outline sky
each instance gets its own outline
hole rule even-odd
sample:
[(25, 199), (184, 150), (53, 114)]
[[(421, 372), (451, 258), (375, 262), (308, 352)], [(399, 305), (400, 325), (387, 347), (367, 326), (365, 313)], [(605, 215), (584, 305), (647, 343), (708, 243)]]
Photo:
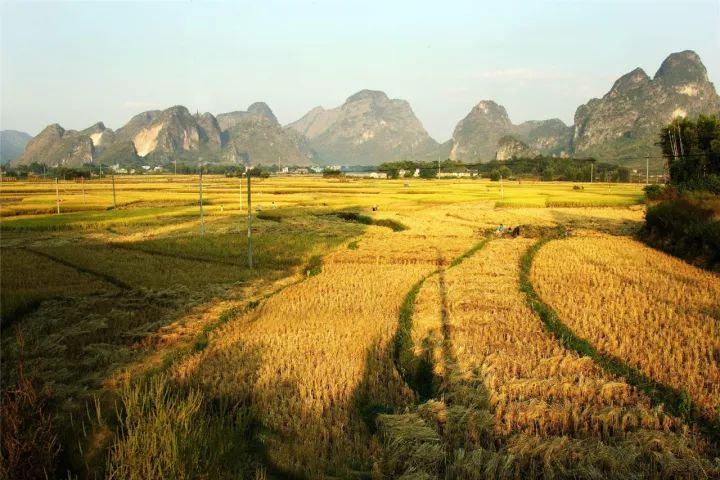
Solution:
[(720, 0), (690, 1), (635, 0), (577, 1), (394, 1), (390, 0), (244, 1), (55, 1), (51, 2), (0, 0), (0, 129), (18, 129), (34, 135), (51, 122), (69, 129), (82, 129), (102, 120), (109, 128), (119, 128), (138, 112), (181, 104), (194, 111), (217, 113), (244, 109), (255, 101), (266, 101), (283, 124), (296, 120), (317, 105), (332, 109), (363, 88), (382, 90), (392, 98), (407, 99), (426, 129), (437, 141), (449, 140), (456, 125), (479, 101), (489, 99), (505, 106), (513, 123), (536, 119), (558, 118), (571, 125), (576, 107), (606, 93), (618, 77), (639, 66), (652, 76), (669, 53), (690, 49), (700, 54), (712, 82), (720, 79)]

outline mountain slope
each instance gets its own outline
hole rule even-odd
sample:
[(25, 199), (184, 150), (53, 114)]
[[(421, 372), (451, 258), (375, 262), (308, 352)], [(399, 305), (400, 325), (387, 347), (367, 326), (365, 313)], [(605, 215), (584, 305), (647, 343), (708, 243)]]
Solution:
[(306, 136), (311, 147), (316, 150), (323, 163), (336, 163), (350, 165), (373, 164), (425, 155), (428, 151), (438, 149), (439, 144), (431, 138), (415, 115), (407, 101), (389, 98), (383, 91), (363, 90), (349, 97), (342, 106), (329, 110), (316, 107), (299, 120), (288, 125), (287, 128)]
[(262, 102), (256, 102), (249, 106), (247, 111), (237, 111), (219, 114), (217, 118), (222, 131), (224, 143), (220, 157), (222, 162), (242, 163), (255, 165), (262, 164), (293, 165), (308, 165), (316, 161), (316, 155), (304, 136), (293, 130), (283, 128), (268, 105)]
[(91, 136), (71, 130), (67, 131), (57, 124), (51, 124), (29, 141), (23, 153), (13, 161), (13, 165), (26, 165), (34, 162), (43, 163), (50, 166), (61, 166), (76, 167), (93, 161), (95, 152)]
[(21, 155), (29, 141), (32, 139), (32, 136), (24, 132), (13, 130), (4, 130), (0, 132), (0, 165), (10, 162)]
[(526, 145), (529, 149), (524, 153), (535, 152), (551, 155), (561, 155), (569, 153), (572, 128), (567, 126), (559, 119), (525, 122), (519, 125), (514, 125), (510, 120), (505, 108), (490, 100), (485, 100), (478, 103), (463, 120), (459, 122), (453, 134), (450, 158), (469, 162), (481, 162), (495, 159), (500, 140), (504, 140), (500, 157), (504, 157), (507, 153), (508, 149), (515, 150), (519, 153), (518, 146), (509, 147), (511, 139)]
[(578, 108), (575, 114), (575, 124), (573, 142), (575, 154), (581, 156), (589, 156), (633, 166), (644, 164), (642, 157), (647, 155), (656, 156), (660, 154), (659, 148), (655, 145), (660, 129), (678, 116), (694, 117), (701, 113), (720, 113), (720, 99), (713, 85), (708, 79), (707, 72), (700, 58), (695, 52), (688, 50), (669, 55), (662, 64), (652, 80), (642, 69), (637, 68), (619, 78), (607, 94), (600, 99), (593, 99)]

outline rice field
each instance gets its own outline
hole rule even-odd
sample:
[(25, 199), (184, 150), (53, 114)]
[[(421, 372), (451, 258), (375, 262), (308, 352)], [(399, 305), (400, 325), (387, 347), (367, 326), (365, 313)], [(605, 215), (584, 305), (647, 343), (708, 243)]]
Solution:
[[(644, 220), (640, 185), (584, 184), (582, 189), (560, 182), (491, 182), (483, 180), (386, 180), (285, 177), (253, 179), (253, 269), (249, 268), (245, 201), (238, 178), (204, 176), (203, 221), (201, 229), (197, 176), (135, 176), (115, 178), (117, 209), (113, 209), (112, 180), (59, 181), (57, 196), (54, 181), (0, 183), (0, 262), (3, 382), (13, 382), (20, 357), (36, 383), (51, 393), (55, 431), (63, 448), (56, 460), (56, 476), (86, 478), (144, 477), (141, 472), (162, 472), (162, 477), (249, 478), (717, 478), (720, 474), (717, 442), (698, 419), (718, 419), (720, 282), (718, 277), (651, 249), (631, 239)], [(558, 324), (598, 351), (687, 398), (687, 413), (663, 404), (659, 397), (562, 337), (543, 315), (538, 304), (556, 312)], [(519, 238), (497, 237), (497, 225), (520, 226)], [(8, 325), (15, 324), (24, 344), (20, 346)], [(530, 271), (524, 271), (529, 252), (535, 252)], [(538, 298), (528, 294), (528, 281)]]
[[(717, 276), (694, 268), (685, 263), (630, 239), (603, 236), (573, 238), (551, 242), (540, 250), (531, 275), (539, 293), (557, 312), (565, 323), (580, 336), (590, 341), (599, 351), (624, 360), (658, 382), (686, 392), (690, 399), (710, 418), (720, 415), (720, 282)], [(569, 281), (579, 290), (571, 299), (563, 293)]]
[[(445, 179), (429, 181), (418, 179), (389, 180), (353, 179), (324, 179), (320, 177), (271, 177), (266, 179), (252, 178), (253, 204), (261, 210), (286, 207), (335, 208), (376, 205), (454, 203), (480, 200), (497, 202), (500, 207), (542, 207), (625, 206), (637, 203), (642, 197), (640, 186), (631, 184), (582, 184), (584, 190), (574, 190), (571, 182), (504, 182), (502, 186), (498, 183), (485, 180), (453, 180)], [(38, 220), (57, 211), (58, 202), (62, 213), (107, 211), (113, 207), (113, 190), (111, 177), (105, 177), (83, 181), (59, 180), (57, 192), (54, 179), (0, 183), (0, 217), (8, 217), (33, 215)], [(142, 222), (157, 209), (162, 209), (163, 216), (187, 214), (190, 206), (197, 205), (199, 198), (198, 177), (189, 175), (169, 176), (116, 176), (115, 181), (115, 205), (122, 211), (133, 210), (135, 214), (127, 213), (131, 218), (125, 220)], [(210, 215), (246, 207), (246, 183), (237, 178), (207, 175), (203, 179), (203, 198)], [(99, 217), (78, 215), (73, 224), (95, 224), (92, 220)], [(11, 229), (15, 222), (6, 222)], [(148, 208), (144, 215), (140, 213), (143, 208)], [(121, 221), (118, 217), (108, 221)]]

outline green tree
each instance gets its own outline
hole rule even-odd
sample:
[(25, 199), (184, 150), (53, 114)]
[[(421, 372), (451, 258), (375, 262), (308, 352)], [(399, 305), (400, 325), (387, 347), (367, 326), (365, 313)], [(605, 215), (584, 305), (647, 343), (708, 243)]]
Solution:
[(658, 144), (661, 148), (664, 156), (667, 159), (671, 183), (691, 190), (709, 190), (720, 194), (720, 118), (715, 115), (699, 115), (698, 119), (694, 121), (684, 118), (678, 118), (661, 130)]
[(433, 179), (437, 177), (437, 170), (431, 166), (424, 166), (420, 168), (419, 177), (425, 179)]

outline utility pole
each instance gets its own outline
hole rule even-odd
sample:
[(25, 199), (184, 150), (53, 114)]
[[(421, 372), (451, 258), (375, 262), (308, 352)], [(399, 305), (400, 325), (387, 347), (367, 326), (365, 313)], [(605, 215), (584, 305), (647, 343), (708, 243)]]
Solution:
[(646, 185), (650, 184), (649, 183), (649, 157), (646, 157)]
[(251, 202), (251, 178), (250, 171), (248, 170), (246, 171), (247, 181), (247, 230), (248, 252), (248, 264), (250, 269), (254, 268), (253, 267), (253, 259), (252, 252), (251, 233), (252, 217)]
[(240, 210), (242, 210), (243, 206), (243, 201), (242, 182), (243, 184), (242, 172), (239, 172), (239, 196)]
[(439, 179), (440, 176), (440, 159), (439, 155), (437, 161), (438, 169), (438, 173), (437, 175)]
[(59, 191), (59, 187), (58, 183), (59, 183), (57, 176), (55, 179), (56, 198), (56, 202), (57, 214), (60, 214), (60, 204)]
[(590, 183), (593, 183), (594, 164), (595, 163), (591, 163), (591, 168)]
[(113, 173), (112, 178), (112, 183), (113, 203), (113, 209), (115, 209), (117, 208), (116, 201), (116, 195), (115, 180), (115, 176)]
[(81, 177), (82, 190), (83, 204), (87, 203), (85, 201), (85, 177)]
[(174, 176), (178, 175), (177, 174), (177, 158), (175, 158), (174, 161)]
[(504, 200), (504, 196), (503, 179), (501, 174), (500, 177), (500, 183), (501, 199)]
[(203, 199), (203, 174), (202, 163), (200, 163), (199, 184), (199, 196), (200, 218), (200, 232), (203, 236), (205, 232), (204, 227), (204, 222)]

